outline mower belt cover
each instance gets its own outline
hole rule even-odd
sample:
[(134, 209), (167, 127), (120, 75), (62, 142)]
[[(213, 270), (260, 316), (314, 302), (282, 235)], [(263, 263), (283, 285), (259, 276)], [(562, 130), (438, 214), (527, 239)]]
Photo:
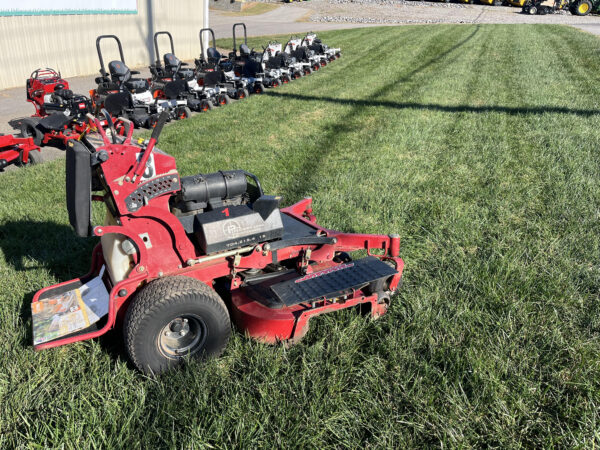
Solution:
[(198, 214), (194, 218), (194, 227), (197, 241), (202, 250), (207, 254), (233, 249), (281, 238), (284, 231), (280, 212), (277, 208), (280, 198), (269, 196), (263, 196), (254, 203), (259, 205), (256, 211), (245, 205), (233, 206)]
[(66, 154), (66, 196), (69, 221), (77, 235), (83, 237), (92, 236), (91, 209), (92, 174), (91, 161), (91, 153), (81, 142), (73, 140), (69, 140), (67, 145)]
[(39, 121), (39, 126), (43, 128), (48, 130), (59, 131), (63, 129), (67, 125), (72, 121), (72, 117), (64, 115), (63, 113), (58, 112), (50, 114)]
[(388, 278), (398, 273), (395, 269), (376, 257), (370, 256), (365, 258), (345, 263), (317, 272), (311, 273), (301, 277), (274, 284), (270, 288), (275, 297), (285, 306), (290, 306), (325, 299), (331, 299), (352, 294), (353, 290), (362, 288), (370, 284), (374, 284), (373, 292), (381, 290), (383, 286), (377, 286), (378, 282), (382, 283)]

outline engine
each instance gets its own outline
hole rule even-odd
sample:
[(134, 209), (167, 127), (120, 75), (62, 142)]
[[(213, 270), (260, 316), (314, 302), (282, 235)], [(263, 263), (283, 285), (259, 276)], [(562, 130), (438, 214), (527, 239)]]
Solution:
[[(181, 189), (171, 200), (171, 211), (177, 216), (191, 240), (206, 254), (233, 249), (281, 238), (283, 234), (283, 225), (279, 209), (280, 197), (263, 195), (258, 179), (253, 175), (241, 170), (236, 170), (194, 175), (181, 178)], [(248, 183), (248, 178), (254, 179), (255, 184)]]

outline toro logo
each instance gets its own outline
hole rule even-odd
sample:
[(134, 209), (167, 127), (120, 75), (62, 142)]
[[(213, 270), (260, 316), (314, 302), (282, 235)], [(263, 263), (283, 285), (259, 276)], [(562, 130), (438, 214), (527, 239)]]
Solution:
[(295, 283), (300, 283), (312, 279), (331, 273), (349, 268), (354, 266), (354, 263), (348, 263), (346, 264), (341, 264), (321, 271), (309, 274), (299, 279), (295, 280)]
[(79, 109), (84, 109), (86, 107), (85, 103), (81, 103), (78, 105)]

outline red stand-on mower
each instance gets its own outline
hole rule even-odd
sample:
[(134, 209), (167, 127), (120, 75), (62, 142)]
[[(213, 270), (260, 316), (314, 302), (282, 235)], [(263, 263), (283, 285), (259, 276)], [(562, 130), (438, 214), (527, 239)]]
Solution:
[(69, 88), (69, 84), (59, 73), (52, 69), (47, 68), (35, 70), (26, 83), (26, 90), (27, 100), (34, 105), (36, 112), (33, 116), (22, 120), (20, 124), (20, 129), (22, 137), (31, 137), (38, 146), (47, 144), (52, 141), (58, 140), (64, 145), (69, 139), (77, 139), (89, 127), (89, 122), (86, 116), (92, 110), (91, 101), (86, 96), (73, 93)]
[[(100, 236), (100, 242), (93, 251), (91, 269), (86, 276), (45, 288), (35, 294), (32, 305), (35, 347), (40, 350), (100, 336), (115, 327), (122, 327), (126, 349), (134, 365), (143, 372), (159, 373), (184, 361), (186, 357), (217, 356), (223, 352), (230, 336), (232, 321), (240, 331), (265, 343), (296, 342), (307, 332), (310, 319), (322, 314), (360, 305), (376, 319), (387, 311), (391, 296), (399, 286), (403, 270), (399, 235), (352, 234), (326, 229), (316, 224), (311, 197), (279, 210), (280, 197), (265, 195), (257, 178), (243, 169), (180, 177), (173, 157), (155, 148), (160, 131), (166, 119), (163, 113), (147, 144), (136, 145), (131, 142), (132, 126), (125, 141), (109, 140), (102, 128), (103, 144), (95, 149), (81, 141), (69, 141), (66, 162), (66, 188), (69, 219), (78, 236)], [(61, 313), (75, 314), (79, 309), (82, 313), (82, 325), (95, 322), (86, 328), (66, 327), (63, 335), (42, 334), (44, 330), (61, 328)], [(104, 201), (107, 211), (104, 225), (92, 225), (90, 220), (91, 200)], [(369, 256), (354, 261), (347, 252), (366, 250)], [(70, 300), (72, 307), (61, 309), (61, 303)], [(51, 313), (39, 315), (49, 308)]]
[(16, 138), (11, 135), (6, 135), (0, 134), (0, 172), (4, 170), (4, 168), (11, 164), (24, 165), (42, 163), (42, 157), (38, 146), (34, 144), (33, 138)]

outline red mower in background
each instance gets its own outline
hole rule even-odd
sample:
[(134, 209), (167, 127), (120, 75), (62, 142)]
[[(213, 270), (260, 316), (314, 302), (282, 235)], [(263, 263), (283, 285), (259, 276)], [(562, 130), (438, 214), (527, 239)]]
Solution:
[[(280, 197), (263, 194), (258, 178), (242, 169), (181, 177), (174, 158), (155, 147), (161, 130), (168, 116), (166, 112), (161, 115), (149, 141), (143, 144), (132, 143), (133, 126), (129, 126), (126, 138), (110, 137), (98, 126), (103, 142), (95, 148), (84, 139), (68, 141), (66, 164), (66, 189), (69, 220), (78, 236), (98, 236), (100, 240), (93, 252), (90, 272), (86, 276), (45, 288), (36, 293), (32, 302), (33, 337), (35, 349), (49, 348), (97, 337), (116, 327), (122, 328), (127, 352), (134, 365), (144, 373), (160, 373), (191, 358), (218, 356), (224, 351), (231, 332), (231, 321), (243, 333), (265, 343), (296, 342), (307, 333), (310, 319), (319, 315), (356, 306), (376, 319), (387, 311), (392, 294), (398, 289), (403, 270), (399, 235), (352, 234), (327, 229), (317, 225), (310, 197), (280, 210)], [(106, 207), (104, 225), (91, 225), (91, 201), (103, 201)], [(355, 260), (346, 252), (367, 251), (367, 257)]]
[(75, 94), (70, 90), (68, 82), (62, 78), (59, 72), (49, 68), (35, 70), (26, 83), (26, 90), (27, 100), (33, 104), (36, 111), (33, 116), (22, 120), (20, 124), (20, 129), (22, 137), (31, 137), (36, 145), (41, 146), (57, 140), (64, 145), (71, 139), (78, 139), (83, 132), (90, 126), (89, 119), (85, 116), (92, 111), (92, 107), (90, 99), (83, 95)]
[(24, 165), (33, 164), (37, 164), (42, 162), (42, 157), (38, 146), (34, 144), (33, 138), (16, 138), (11, 135), (6, 135), (0, 134), (0, 172), (4, 170), (10, 164)]

